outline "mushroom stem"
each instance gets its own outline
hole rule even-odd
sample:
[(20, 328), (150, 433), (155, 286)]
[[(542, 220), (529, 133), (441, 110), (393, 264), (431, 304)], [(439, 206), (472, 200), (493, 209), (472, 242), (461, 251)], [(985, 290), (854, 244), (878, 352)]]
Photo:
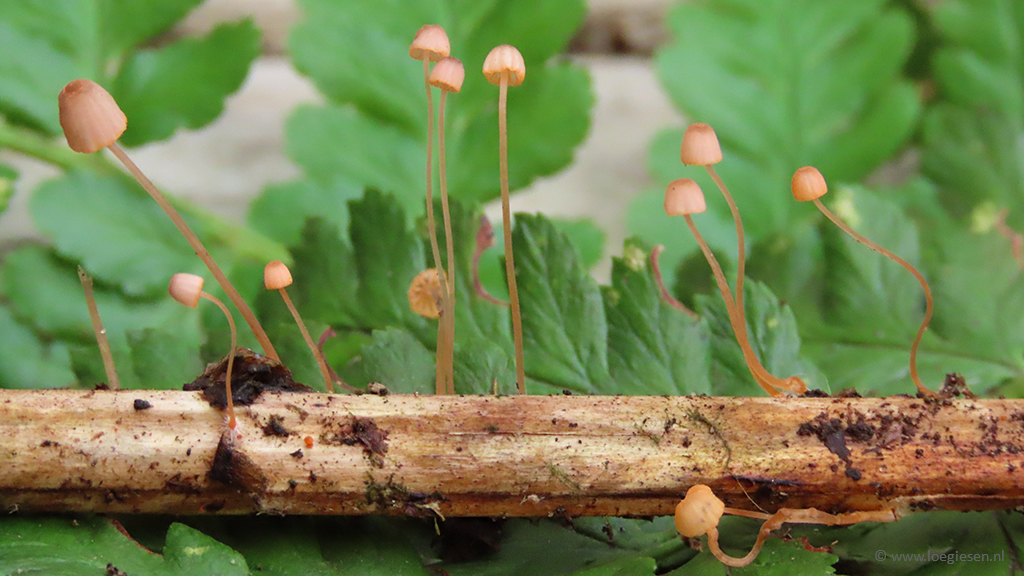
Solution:
[[(427, 227), (435, 268), (443, 278), (444, 271), (437, 240), (432, 191), (432, 154), (434, 114), (431, 87), (429, 83), (430, 59), (425, 52), (422, 59), (427, 103), (427, 132), (426, 155), (426, 203)], [(435, 393), (442, 394), (447, 392), (448, 372), (448, 364), (441, 359), (446, 357), (447, 332), (446, 325), (443, 319), (439, 321), (437, 349), (437, 358), (435, 373)], [(448, 286), (442, 282), (441, 297), (443, 310), (447, 310), (448, 294)]]
[[(747, 327), (744, 302), (745, 254), (745, 240), (741, 217), (734, 200), (724, 183), (717, 174), (712, 165), (708, 164), (705, 168), (723, 195), (729, 207), (734, 220), (737, 239), (737, 275), (735, 289), (735, 315), (738, 326), (735, 330), (738, 339), (742, 339), (741, 346), (746, 349), (751, 349)], [(808, 389), (801, 379), (794, 376), (784, 379), (777, 378), (767, 372), (750, 352), (757, 365), (753, 365), (764, 373), (761, 377), (767, 376), (764, 382), (776, 388), (800, 394)]]
[(509, 74), (506, 70), (500, 75), (498, 112), (499, 118), (499, 145), (502, 209), (506, 272), (512, 316), (513, 334), (515, 352), (517, 383), (518, 394), (526, 394), (522, 328), (511, 237), (507, 151), (507, 94)]
[(81, 266), (78, 266), (78, 274), (84, 290), (87, 306), (108, 381), (108, 387), (112, 390), (119, 390), (119, 382), (108, 339), (99, 314), (93, 292), (93, 281)]
[(744, 293), (743, 289), (745, 270), (745, 241), (741, 218), (734, 200), (724, 183), (717, 174), (712, 165), (708, 164), (705, 168), (723, 195), (730, 209), (734, 221), (737, 238), (737, 252), (738, 256), (736, 284), (735, 289), (735, 300), (739, 318), (741, 323), (744, 327), (743, 333), (746, 337), (746, 322), (744, 308)]
[(735, 302), (721, 268), (716, 258), (701, 235), (689, 214), (683, 214), (685, 221), (693, 234), (713, 271), (717, 284), (722, 295), (734, 330), (745, 360), (756, 382), (771, 396), (779, 396), (783, 394), (778, 389), (785, 389), (786, 383), (770, 374), (760, 363), (745, 337), (740, 337), (746, 330), (737, 317)]
[(206, 299), (215, 304), (222, 310), (229, 324), (231, 335), (231, 346), (228, 359), (225, 376), (225, 390), (227, 406), (227, 410), (229, 417), (228, 425), (231, 430), (235, 430), (237, 423), (233, 406), (233, 399), (231, 382), (235, 352), (237, 348), (237, 334), (235, 324), (229, 310), (220, 300), (202, 290), (198, 296)]
[(280, 288), (279, 291), (287, 307), (291, 313), (299, 328), (302, 335), (315, 357), (317, 361), (328, 392), (333, 393), (335, 392), (329, 368), (319, 349), (313, 341), (306, 327), (292, 301), (288, 295), (285, 288)]
[[(750, 552), (742, 558), (736, 558), (724, 553), (719, 546), (717, 528), (713, 527), (707, 531), (709, 548), (712, 554), (725, 565), (732, 567), (742, 567), (748, 565), (757, 557), (770, 533), (786, 523), (816, 524), (828, 526), (849, 525), (870, 521), (879, 522), (892, 522), (897, 519), (895, 513), (889, 509), (873, 511), (865, 511), (834, 515), (813, 508), (805, 509), (790, 509), (784, 508), (771, 515), (756, 513), (746, 513), (741, 515), (754, 518), (764, 518), (765, 520), (758, 532), (757, 538)], [(724, 511), (734, 514), (738, 513), (736, 509), (728, 508)]]
[(699, 315), (692, 311), (670, 293), (664, 283), (663, 276), (660, 268), (659, 257), (665, 247), (661, 244), (654, 246), (651, 252), (650, 259), (655, 282), (659, 290), (662, 301), (672, 307), (685, 313), (695, 320), (700, 319)]
[(898, 263), (915, 277), (923, 289), (926, 299), (926, 312), (912, 345), (910, 355), (910, 375), (920, 393), (926, 396), (937, 396), (937, 394), (924, 386), (918, 374), (917, 365), (917, 354), (919, 345), (924, 333), (928, 326), (933, 314), (933, 299), (929, 285), (917, 269), (906, 261), (893, 253), (866, 238), (854, 230), (825, 207), (817, 197), (812, 200), (819, 210), (837, 226), (859, 242)]
[(448, 201), (446, 171), (445, 139), (444, 135), (446, 95), (448, 91), (442, 88), (440, 92), (438, 127), (439, 178), (445, 234), (448, 270), (446, 287), (442, 293), (442, 297), (447, 296), (447, 301), (443, 303), (446, 314), (441, 318), (447, 323), (446, 331), (447, 345), (443, 362), (447, 363), (448, 388), (447, 393), (455, 395), (454, 382), (454, 366), (455, 294), (455, 280), (456, 268), (455, 264), (451, 221)]
[(267, 356), (274, 360), (279, 361), (278, 355), (262, 327), (251, 310), (194, 233), (184, 221), (177, 211), (120, 147), (117, 143), (113, 142), (108, 147), (150, 195), (161, 207), (183, 235), (196, 253), (203, 261), (229, 298), (245, 319)]

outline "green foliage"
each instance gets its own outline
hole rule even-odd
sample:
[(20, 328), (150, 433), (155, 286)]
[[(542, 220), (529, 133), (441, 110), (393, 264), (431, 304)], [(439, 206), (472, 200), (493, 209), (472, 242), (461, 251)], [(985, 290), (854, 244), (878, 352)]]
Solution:
[[(924, 309), (921, 287), (906, 271), (844, 236), (812, 208), (794, 203), (785, 187), (795, 167), (814, 163), (833, 186), (825, 202), (852, 226), (920, 267), (932, 283), (937, 308), (918, 361), (925, 384), (936, 388), (945, 373), (959, 371), (975, 389), (1024, 394), (1024, 276), (999, 217), (1018, 229), (1024, 221), (1024, 75), (1020, 55), (1024, 10), (1012, 0), (948, 1), (924, 10), (916, 27), (903, 2), (709, 0), (678, 5), (668, 20), (675, 39), (657, 57), (657, 68), (672, 101), (688, 116), (716, 127), (726, 156), (718, 170), (737, 198), (749, 233), (746, 317), (754, 351), (776, 376), (801, 375), (812, 388), (855, 388), (869, 394), (912, 392), (906, 356)], [(455, 381), (460, 394), (515, 390), (509, 310), (479, 298), (470, 279), (480, 203), (498, 195), (496, 92), (476, 71), (491, 46), (510, 41), (525, 54), (530, 76), (509, 94), (511, 178), (515, 189), (565, 166), (587, 130), (591, 87), (585, 71), (557, 56), (583, 17), (583, 2), (398, 2), (302, 0), (304, 17), (291, 38), (294, 62), (318, 87), (328, 102), (296, 109), (286, 125), (287, 151), (304, 172), (303, 178), (268, 187), (250, 209), (250, 229), (232, 229), (192, 209), (186, 216), (256, 309), (297, 378), (318, 386), (319, 373), (279, 297), (259, 286), (261, 263), (276, 257), (294, 264), (291, 295), (315, 337), (328, 328), (338, 333), (323, 346), (329, 362), (350, 385), (382, 382), (395, 393), (433, 390), (436, 323), (411, 313), (406, 299), (410, 281), (431, 262), (422, 211), (425, 102), (420, 66), (406, 55), (413, 32), (426, 21), (443, 24), (469, 71), (463, 91), (448, 98), (448, 162), (454, 226), (456, 297)], [(65, 173), (41, 186), (30, 202), (34, 219), (55, 247), (23, 246), (6, 254), (0, 269), (0, 387), (90, 387), (105, 378), (73, 268), (80, 262), (96, 278), (98, 302), (125, 387), (177, 388), (225, 350), (224, 321), (213, 308), (185, 313), (162, 293), (170, 273), (204, 270), (158, 208), (102, 159), (77, 157), (57, 146), (55, 94), (73, 77), (91, 77), (108, 86), (131, 119), (124, 143), (137, 146), (214, 120), (258, 53), (258, 34), (250, 22), (223, 25), (206, 36), (141, 49), (198, 4), (195, 0), (0, 1), (0, 145), (51, 163)], [(770, 540), (751, 567), (733, 570), (683, 545), (669, 519), (575, 519), (572, 529), (550, 521), (507, 520), (494, 553), (469, 562), (438, 561), (430, 525), (381, 518), (185, 520), (196, 528), (154, 519), (125, 520), (133, 534), (148, 534), (164, 556), (150, 555), (101, 518), (0, 518), (0, 573), (101, 574), (108, 561), (131, 573), (383, 574), (425, 574), (428, 562), (451, 574), (647, 575), (833, 573), (835, 567), (870, 573), (968, 574), (1010, 570), (1010, 563), (879, 562), (875, 553), (994, 552), (1019, 547), (1023, 521), (1010, 514), (921, 514), (892, 525), (796, 530), (817, 545), (839, 542), (831, 554), (809, 552), (797, 541)], [(683, 223), (663, 216), (661, 188), (644, 193), (628, 214), (633, 237), (613, 264), (610, 284), (600, 288), (587, 273), (603, 252), (603, 236), (591, 223), (520, 214), (513, 233), (525, 333), (529, 392), (761, 395), (746, 367), (709, 271)], [(731, 276), (737, 252), (731, 217), (703, 171), (678, 165), (679, 129), (669, 129), (652, 142), (650, 164), (659, 186), (683, 175), (701, 180), (711, 210), (696, 220)], [(908, 142), (920, 146), (922, 175), (897, 188), (861, 185), (867, 175), (897, 155)], [(677, 271), (675, 292), (701, 314), (697, 321), (661, 301), (650, 267), (650, 241), (668, 245), (662, 266)], [(725, 518), (722, 545), (734, 555), (748, 551), (757, 523)], [(940, 89), (932, 101), (921, 98), (907, 74), (915, 41), (932, 67), (921, 71)], [(501, 234), (482, 262), (486, 284), (504, 284)], [(18, 174), (0, 165), (0, 211)]]
[(7, 517), (0, 524), (0, 570), (4, 574), (43, 573), (58, 576), (76, 576), (82, 574), (104, 574), (109, 564), (129, 574), (197, 574), (244, 575), (249, 573), (245, 559), (241, 555), (200, 532), (182, 524), (173, 524), (168, 528), (162, 555), (153, 554), (125, 536), (111, 520), (97, 517), (72, 519), (59, 517), (37, 518)]
[(312, 180), (325, 185), (340, 179), (362, 187), (372, 187), (394, 192), (409, 209), (423, 204), (426, 125), (426, 101), (421, 64), (408, 58), (408, 47), (416, 30), (425, 23), (441, 24), (449, 35), (453, 56), (464, 62), (467, 74), (462, 90), (448, 98), (446, 129), (448, 180), (452, 195), (462, 199), (484, 201), (498, 196), (497, 115), (497, 88), (487, 82), (479, 71), (488, 50), (501, 43), (512, 43), (522, 52), (528, 68), (528, 81), (510, 90), (508, 101), (510, 184), (514, 190), (525, 186), (538, 177), (554, 173), (570, 163), (573, 148), (582, 141), (589, 125), (587, 113), (592, 103), (589, 78), (580, 67), (556, 58), (581, 21), (585, 6), (580, 0), (464, 3), (440, 0), (412, 5), (396, 0), (383, 3), (372, 0), (339, 3), (327, 0), (304, 0), (301, 4), (305, 17), (293, 32), (290, 44), (296, 66), (313, 80), (330, 102), (327, 106), (301, 106), (287, 122), (288, 153)]
[[(670, 98), (689, 118), (715, 127), (727, 161), (717, 167), (747, 217), (746, 229), (752, 241), (793, 225), (800, 212), (785, 192), (794, 169), (811, 163), (833, 180), (858, 180), (894, 154), (912, 133), (920, 108), (913, 86), (899, 75), (912, 47), (914, 28), (910, 16), (880, 0), (857, 2), (723, 0), (678, 5), (667, 18), (674, 40), (657, 58), (658, 73)], [(678, 160), (682, 129), (669, 129), (653, 142), (650, 165), (662, 185), (680, 176), (694, 177), (707, 192), (714, 186), (698, 168), (683, 169)], [(633, 209), (631, 231), (643, 234), (645, 222), (654, 221), (661, 208), (646, 196), (660, 197), (664, 189), (649, 192)], [(728, 218), (726, 205), (708, 202), (710, 210)], [(683, 253), (671, 251), (666, 254), (667, 263), (674, 264)], [(654, 240), (672, 246), (661, 237)]]

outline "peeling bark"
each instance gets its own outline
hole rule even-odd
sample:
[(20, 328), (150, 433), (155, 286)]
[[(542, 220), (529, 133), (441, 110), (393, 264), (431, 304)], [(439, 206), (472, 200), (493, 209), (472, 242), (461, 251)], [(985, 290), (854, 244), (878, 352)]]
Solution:
[(671, 514), (688, 487), (699, 482), (710, 485), (727, 506), (772, 512), (780, 508), (816, 508), (833, 513), (892, 509), (899, 516), (918, 510), (1012, 509), (1024, 505), (1024, 400), (923, 400), (908, 398), (771, 398), (689, 397), (331, 395), (266, 392), (250, 406), (238, 407), (239, 435), (229, 435), (222, 411), (212, 408), (199, 392), (153, 391), (0, 391), (0, 507), (9, 510), (184, 514), (390, 514), (416, 516), (647, 516)]

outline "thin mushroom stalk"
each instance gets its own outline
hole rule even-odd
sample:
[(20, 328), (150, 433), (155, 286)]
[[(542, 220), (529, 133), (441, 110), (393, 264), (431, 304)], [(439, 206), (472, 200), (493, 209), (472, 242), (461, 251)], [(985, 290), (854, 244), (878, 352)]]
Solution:
[(465, 74), (462, 62), (455, 58), (447, 57), (438, 62), (431, 73), (429, 79), (430, 84), (440, 89), (438, 127), (439, 179), (446, 244), (446, 250), (448, 269), (445, 289), (442, 293), (444, 314), (442, 321), (446, 322), (445, 336), (446, 340), (445, 356), (437, 361), (447, 363), (447, 393), (454, 394), (455, 299), (456, 295), (455, 282), (456, 267), (455, 263), (451, 221), (448, 198), (445, 138), (445, 123), (446, 95), (450, 92), (458, 93), (461, 89)]
[(81, 266), (78, 266), (78, 273), (85, 295), (87, 306), (108, 381), (107, 383), (110, 389), (119, 390), (119, 382), (114, 361), (108, 339), (106, 335), (94, 296), (92, 279)]
[(518, 86), (525, 79), (525, 63), (521, 54), (516, 48), (510, 45), (501, 45), (491, 50), (484, 62), (483, 73), (490, 83), (499, 87), (498, 115), (499, 127), (499, 172), (501, 189), (506, 275), (509, 291), (516, 365), (517, 389), (519, 394), (526, 394), (522, 325), (511, 237), (511, 219), (509, 199), (507, 137), (507, 92), (509, 86)]
[(237, 421), (234, 409), (233, 398), (231, 383), (234, 360), (237, 347), (237, 334), (236, 327), (229, 309), (217, 298), (202, 290), (204, 282), (203, 278), (192, 274), (184, 273), (176, 273), (170, 280), (168, 290), (171, 296), (180, 303), (191, 308), (197, 308), (199, 299), (203, 298), (215, 304), (224, 314), (229, 325), (231, 336), (231, 344), (225, 372), (225, 389), (228, 419), (228, 427), (233, 433), (237, 427)]
[[(899, 518), (894, 510), (885, 508), (879, 510), (854, 512), (843, 514), (829, 514), (813, 508), (807, 509), (782, 508), (773, 514), (726, 507), (707, 485), (698, 484), (691, 487), (682, 501), (677, 505), (675, 513), (675, 525), (682, 536), (694, 538), (707, 534), (709, 551), (722, 563), (731, 567), (741, 567), (749, 565), (759, 554), (770, 533), (786, 523), (817, 524), (829, 526), (850, 525), (865, 522), (893, 522)], [(731, 556), (722, 551), (719, 545), (719, 533), (717, 527), (723, 513), (764, 520), (751, 551), (741, 558)]]
[(278, 355), (262, 327), (251, 310), (214, 260), (206, 248), (172, 205), (119, 146), (116, 141), (127, 127), (127, 119), (111, 96), (99, 85), (89, 80), (79, 79), (68, 83), (59, 95), (60, 122), (69, 146), (73, 151), (89, 154), (108, 147), (111, 151), (169, 217), (245, 319), (267, 356), (275, 360), (279, 359)]
[(295, 306), (286, 291), (286, 287), (293, 283), (293, 279), (288, 268), (284, 263), (274, 260), (265, 265), (264, 276), (265, 287), (269, 290), (278, 290), (285, 304), (299, 328), (301, 334), (317, 362), (323, 378), (328, 393), (334, 393), (334, 388), (330, 370), (319, 348), (313, 341)]
[[(427, 229), (435, 267), (443, 276), (444, 270), (437, 239), (432, 190), (432, 155), (434, 116), (430, 77), (430, 63), (439, 61), (450, 55), (450, 44), (444, 29), (437, 25), (424, 25), (416, 34), (409, 50), (410, 57), (422, 61), (427, 104), (426, 179), (426, 191), (425, 198), (427, 221)], [(449, 384), (452, 379), (450, 364), (447, 360), (450, 356), (449, 348), (453, 347), (449, 343), (448, 324), (447, 320), (441, 320), (438, 329), (437, 358), (435, 373), (435, 394), (448, 394)], [(442, 309), (446, 311), (450, 309), (448, 284), (444, 284), (441, 291)]]
[(712, 269), (715, 279), (724, 301), (730, 321), (747, 365), (755, 381), (768, 393), (774, 397), (782, 394), (781, 390), (789, 390), (803, 384), (798, 377), (792, 376), (784, 380), (776, 377), (763, 367), (746, 338), (746, 328), (739, 318), (735, 301), (718, 261), (697, 228), (690, 215), (706, 212), (706, 205), (703, 194), (698, 184), (691, 179), (684, 178), (673, 181), (666, 190), (664, 207), (667, 215), (672, 216), (682, 215)]
[(926, 300), (926, 312), (911, 346), (909, 366), (911, 377), (920, 394), (927, 396), (936, 396), (936, 393), (924, 386), (919, 376), (917, 366), (917, 355), (920, 342), (933, 316), (933, 298), (929, 285), (921, 273), (907, 261), (868, 239), (854, 230), (823, 205), (819, 198), (827, 192), (827, 185), (819, 170), (809, 165), (795, 171), (791, 184), (792, 192), (795, 199), (802, 202), (813, 201), (818, 210), (842, 230), (862, 244), (894, 261), (912, 274), (922, 287)]
[[(744, 300), (745, 263), (746, 256), (744, 231), (738, 208), (730, 192), (712, 166), (722, 161), (723, 157), (717, 136), (712, 127), (703, 123), (693, 123), (687, 129), (682, 140), (680, 156), (683, 165), (703, 166), (716, 184), (728, 204), (734, 223), (737, 239), (737, 275), (734, 293), (734, 305), (730, 310), (737, 339), (745, 350), (751, 348), (748, 334)], [(807, 388), (803, 380), (796, 376), (780, 379), (767, 372), (752, 353), (753, 363), (747, 358), (748, 367), (762, 386), (767, 385), (799, 394), (805, 392)]]

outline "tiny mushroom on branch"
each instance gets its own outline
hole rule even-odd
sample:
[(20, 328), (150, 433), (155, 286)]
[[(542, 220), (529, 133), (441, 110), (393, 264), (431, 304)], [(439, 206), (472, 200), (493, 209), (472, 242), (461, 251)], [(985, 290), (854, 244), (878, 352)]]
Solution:
[(225, 375), (225, 389), (227, 410), (229, 417), (228, 426), (233, 432), (236, 428), (237, 422), (233, 408), (233, 399), (231, 381), (234, 359), (237, 346), (237, 334), (235, 324), (228, 308), (218, 299), (202, 290), (204, 283), (204, 279), (197, 275), (186, 273), (178, 273), (173, 275), (169, 283), (168, 290), (171, 296), (180, 303), (190, 308), (196, 308), (200, 298), (204, 298), (212, 302), (219, 307), (224, 314), (229, 324), (231, 335), (231, 345)]
[[(424, 317), (432, 319), (439, 319), (438, 328), (438, 338), (439, 346), (443, 334), (444, 324), (442, 316), (444, 315), (442, 294), (443, 284), (437, 269), (430, 268), (422, 271), (412, 281), (407, 294), (411, 310)], [(438, 375), (435, 385), (435, 394), (446, 394), (446, 382)], [(438, 373), (443, 360), (439, 355), (436, 363)]]
[(282, 261), (274, 260), (265, 265), (264, 276), (265, 287), (269, 290), (278, 290), (283, 300), (297, 324), (304, 339), (318, 363), (327, 391), (333, 394), (334, 390), (333, 381), (330, 374), (330, 370), (318, 347), (313, 341), (307, 329), (298, 312), (287, 293), (286, 288), (294, 282), (287, 266)]
[(522, 327), (511, 237), (511, 220), (509, 198), (507, 146), (507, 87), (520, 85), (524, 80), (526, 72), (524, 59), (518, 49), (506, 44), (493, 48), (486, 57), (482, 69), (484, 76), (491, 84), (499, 86), (498, 118), (499, 122), (499, 163), (506, 264), (506, 277), (508, 282), (515, 351), (517, 380), (517, 389), (520, 394), (526, 394)]
[(933, 314), (933, 299), (929, 285), (921, 273), (908, 262), (858, 233), (823, 205), (820, 199), (828, 190), (826, 182), (820, 171), (811, 166), (804, 166), (795, 171), (791, 183), (791, 188), (794, 198), (801, 202), (811, 201), (822, 213), (838, 227), (857, 241), (899, 264), (916, 278), (924, 292), (926, 300), (926, 312), (911, 347), (910, 358), (910, 374), (920, 394), (927, 396), (936, 396), (936, 393), (924, 386), (919, 376), (917, 368), (917, 354), (920, 342), (929, 324)]
[(442, 321), (447, 324), (445, 331), (446, 340), (444, 349), (445, 357), (437, 361), (447, 363), (446, 371), (448, 378), (447, 393), (454, 394), (453, 370), (455, 306), (455, 263), (451, 221), (448, 200), (446, 164), (445, 127), (446, 96), (448, 92), (459, 93), (464, 82), (465, 72), (462, 62), (456, 58), (445, 57), (436, 64), (429, 77), (429, 84), (441, 90), (438, 121), (439, 179), (445, 233), (447, 262), (448, 266), (446, 288), (441, 293), (445, 299), (443, 307), (447, 312)]
[(278, 356), (265, 332), (253, 313), (198, 238), (166, 198), (141, 171), (116, 142), (127, 126), (127, 119), (110, 94), (99, 84), (87, 79), (76, 79), (65, 85), (58, 98), (60, 123), (70, 148), (74, 151), (87, 154), (96, 152), (106, 147), (114, 154), (165, 212), (208, 268), (230, 299), (246, 320), (267, 356), (278, 361)]
[(664, 207), (667, 215), (672, 216), (682, 215), (712, 269), (717, 284), (724, 300), (729, 318), (745, 360), (756, 382), (772, 396), (782, 395), (780, 391), (792, 389), (792, 384), (772, 375), (763, 367), (750, 346), (746, 333), (746, 327), (740, 319), (738, 310), (724, 274), (716, 258), (698, 230), (690, 215), (706, 212), (706, 205), (703, 193), (698, 184), (693, 179), (683, 178), (671, 182), (666, 189)]
[[(444, 271), (437, 239), (432, 190), (432, 155), (434, 116), (431, 83), (430, 63), (442, 61), (450, 55), (450, 43), (446, 33), (440, 25), (429, 24), (421, 27), (417, 32), (409, 48), (410, 57), (422, 61), (427, 102), (426, 183), (426, 209), (428, 234), (436, 270)], [(453, 394), (454, 388), (449, 360), (452, 354), (453, 338), (449, 331), (449, 323), (447, 319), (439, 323), (439, 333), (437, 346), (436, 389), (439, 394), (448, 392), (450, 385)], [(447, 217), (446, 190), (442, 138), (441, 143), (441, 179), (447, 236), (450, 243), (450, 225)], [(449, 302), (450, 297), (448, 284), (442, 287), (441, 297), (445, 310), (451, 309)], [(442, 114), (441, 121), (443, 124), (443, 105), (445, 93), (442, 89)], [(453, 263), (449, 257), (449, 267)]]
[[(794, 509), (782, 508), (773, 514), (726, 507), (707, 485), (693, 485), (677, 506), (675, 512), (675, 524), (682, 537), (695, 538), (707, 534), (709, 548), (712, 554), (725, 565), (732, 567), (742, 567), (748, 565), (756, 558), (770, 533), (786, 523), (819, 524), (831, 526), (848, 525), (869, 521), (882, 522), (891, 522), (897, 519), (895, 513), (889, 509), (833, 515), (814, 509)], [(743, 558), (736, 558), (724, 553), (719, 546), (718, 526), (721, 518), (724, 513), (764, 520), (752, 550)]]

